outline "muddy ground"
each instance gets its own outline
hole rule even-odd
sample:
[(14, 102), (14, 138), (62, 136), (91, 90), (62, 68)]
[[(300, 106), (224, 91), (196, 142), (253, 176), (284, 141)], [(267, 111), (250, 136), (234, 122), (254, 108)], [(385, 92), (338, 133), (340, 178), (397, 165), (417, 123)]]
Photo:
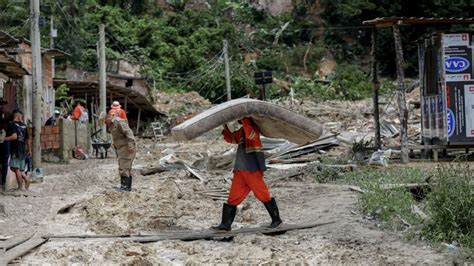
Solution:
[[(317, 184), (313, 177), (308, 176), (298, 179), (278, 180), (282, 170), (270, 170), (267, 174), (271, 193), (279, 203), (281, 215), (285, 223), (296, 224), (334, 221), (335, 223), (311, 229), (289, 232), (279, 236), (249, 235), (237, 236), (230, 242), (200, 240), (191, 242), (167, 241), (145, 244), (124, 241), (98, 240), (51, 240), (19, 260), (19, 264), (68, 263), (146, 264), (237, 263), (266, 264), (274, 263), (337, 264), (345, 263), (354, 264), (419, 264), (444, 264), (452, 262), (448, 256), (431, 248), (425, 243), (407, 243), (400, 235), (382, 230), (376, 222), (367, 220), (360, 214), (357, 207), (358, 195), (348, 190), (346, 186)], [(30, 192), (0, 195), (1, 203), (5, 205), (6, 215), (0, 217), (0, 235), (7, 236), (32, 231), (39, 235), (54, 234), (135, 234), (187, 229), (198, 230), (208, 228), (219, 221), (223, 200), (215, 200), (196, 191), (212, 188), (228, 189), (231, 175), (228, 170), (200, 171), (209, 181), (206, 185), (182, 169), (148, 176), (138, 175), (139, 169), (157, 165), (159, 158), (173, 150), (179, 158), (190, 161), (206, 154), (221, 154), (231, 147), (212, 137), (210, 141), (204, 138), (188, 143), (166, 143), (154, 144), (150, 141), (140, 141), (140, 150), (134, 165), (135, 173), (132, 193), (120, 193), (113, 190), (119, 181), (115, 157), (102, 160), (72, 161), (69, 165), (45, 164), (46, 176), (43, 183), (33, 184)], [(263, 205), (250, 195), (239, 209), (233, 228), (249, 227), (269, 223), (269, 217)], [(76, 204), (63, 214), (57, 214), (60, 208), (71, 203)]]

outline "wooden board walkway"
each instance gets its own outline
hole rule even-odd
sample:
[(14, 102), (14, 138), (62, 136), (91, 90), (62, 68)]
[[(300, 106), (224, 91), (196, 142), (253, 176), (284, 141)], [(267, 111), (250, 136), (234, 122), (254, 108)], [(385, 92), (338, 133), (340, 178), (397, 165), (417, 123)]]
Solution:
[(304, 224), (300, 225), (284, 224), (277, 228), (257, 227), (239, 229), (228, 232), (218, 232), (208, 229), (199, 231), (193, 230), (175, 231), (171, 231), (153, 234), (131, 235), (127, 236), (121, 235), (51, 235), (43, 236), (43, 238), (53, 240), (69, 240), (88, 239), (90, 240), (95, 239), (99, 239), (117, 241), (130, 241), (142, 243), (146, 243), (170, 240), (181, 240), (185, 241), (223, 239), (230, 238), (242, 234), (261, 234), (272, 235), (281, 234), (289, 231), (307, 229), (330, 224), (334, 223), (332, 220), (331, 222), (315, 223)]

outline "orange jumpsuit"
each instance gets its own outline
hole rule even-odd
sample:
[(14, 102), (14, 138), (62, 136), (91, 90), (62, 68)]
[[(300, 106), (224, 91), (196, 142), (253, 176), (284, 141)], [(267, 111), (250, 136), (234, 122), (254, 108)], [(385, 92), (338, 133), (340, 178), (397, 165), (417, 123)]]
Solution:
[(242, 128), (232, 133), (226, 126), (222, 133), (223, 133), (225, 141), (234, 144), (239, 144), (236, 161), (234, 168), (234, 175), (227, 203), (234, 206), (238, 205), (246, 198), (251, 190), (257, 198), (259, 200), (264, 203), (268, 202), (272, 199), (264, 180), (264, 172), (266, 169), (263, 154), (261, 150), (262, 146), (260, 139), (260, 133), (258, 129), (250, 118), (242, 118)]
[(123, 109), (119, 108), (112, 108), (108, 113), (109, 116), (116, 116), (123, 119), (128, 123), (128, 117), (127, 119), (126, 113)]

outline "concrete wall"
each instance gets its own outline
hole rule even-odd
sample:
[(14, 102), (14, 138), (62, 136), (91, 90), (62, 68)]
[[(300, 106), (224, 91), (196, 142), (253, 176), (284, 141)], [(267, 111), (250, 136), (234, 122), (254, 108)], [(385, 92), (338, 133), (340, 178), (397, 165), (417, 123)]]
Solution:
[(41, 143), (43, 158), (44, 161), (68, 162), (72, 157), (72, 152), (76, 146), (76, 142), (88, 154), (91, 150), (91, 142), (89, 126), (85, 124), (81, 124), (74, 121), (64, 119), (60, 121), (58, 126), (46, 126), (42, 128)]

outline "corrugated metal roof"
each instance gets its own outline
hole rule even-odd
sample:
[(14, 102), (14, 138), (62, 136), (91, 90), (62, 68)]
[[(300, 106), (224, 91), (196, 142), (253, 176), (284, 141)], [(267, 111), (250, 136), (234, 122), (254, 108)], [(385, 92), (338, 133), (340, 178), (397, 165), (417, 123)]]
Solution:
[(440, 25), (445, 24), (443, 25), (456, 24), (474, 24), (474, 18), (457, 18), (453, 17), (449, 18), (443, 17), (427, 17), (429, 18), (421, 17), (381, 17), (370, 20), (364, 21), (362, 25), (369, 25), (377, 27), (389, 27), (395, 25)]
[[(107, 82), (107, 93), (112, 95), (118, 100), (124, 102), (127, 96), (129, 103), (129, 108), (137, 109), (141, 109), (146, 112), (152, 115), (163, 115), (162, 113), (158, 112), (149, 99), (145, 96), (138, 92), (125, 87), (116, 86)], [(74, 96), (76, 98), (86, 98), (85, 96), (91, 97), (97, 95), (99, 91), (99, 85), (97, 81), (78, 81), (68, 80), (54, 79), (54, 87), (64, 84), (69, 88), (69, 94)], [(109, 101), (111, 99), (106, 99)]]

